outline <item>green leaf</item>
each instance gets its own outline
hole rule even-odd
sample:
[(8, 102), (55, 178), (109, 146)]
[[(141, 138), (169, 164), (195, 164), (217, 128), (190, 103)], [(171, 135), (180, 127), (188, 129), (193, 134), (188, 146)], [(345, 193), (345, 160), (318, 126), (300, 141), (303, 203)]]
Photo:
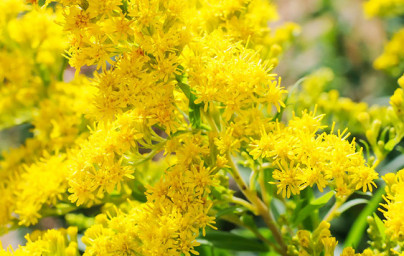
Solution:
[(178, 65), (177, 69), (182, 73), (180, 74), (175, 75), (176, 80), (178, 85), (180, 88), (184, 93), (189, 100), (190, 98), (190, 91), (191, 93), (190, 87), (187, 83), (187, 79), (184, 72), (184, 67), (180, 65)]
[(312, 214), (315, 210), (319, 209), (329, 202), (329, 200), (333, 197), (334, 193), (334, 191), (330, 191), (322, 196), (311, 201), (308, 205), (304, 207), (299, 211), (294, 214), (294, 215), (296, 219), (292, 222), (296, 225), (300, 223)]
[(258, 228), (257, 228), (256, 224), (252, 215), (247, 213), (246, 213), (242, 214), (242, 215), (240, 219), (245, 225), (251, 229), (257, 231), (258, 233)]
[(178, 85), (188, 99), (190, 99), (190, 93), (191, 95), (190, 87), (186, 84), (182, 83), (181, 81), (177, 80), (178, 81)]
[[(318, 226), (319, 222), (319, 217), (318, 208), (311, 213), (309, 217), (304, 220), (303, 220), (302, 224), (304, 229), (311, 230)], [(300, 203), (299, 210), (309, 202), (313, 200), (314, 200), (314, 193), (312, 189), (305, 189), (307, 190), (303, 190), (300, 195), (301, 198)]]
[(195, 104), (194, 101), (196, 100), (196, 96), (191, 92), (190, 94), (189, 103), (189, 120), (191, 124), (194, 129), (200, 129), (201, 127), (201, 114), (200, 112), (201, 104)]
[(373, 215), (376, 225), (381, 236), (382, 236), (382, 239), (384, 242), (385, 238), (385, 227), (383, 221), (378, 217), (376, 213), (373, 213)]
[(260, 252), (259, 256), (279, 256), (279, 253), (278, 253), (274, 251), (269, 251), (271, 252), (261, 253)]
[(242, 207), (238, 206), (231, 206), (233, 207), (229, 207), (222, 210), (219, 210), (216, 214), (216, 218), (219, 218), (224, 215), (227, 215), (235, 213), (240, 213), (244, 211), (244, 209)]
[(249, 239), (232, 233), (221, 231), (207, 231), (205, 237), (201, 237), (196, 240), (202, 244), (210, 243), (216, 248), (226, 249), (234, 251), (239, 251), (260, 252), (268, 252), (268, 247), (264, 244), (254, 239)]
[(226, 250), (216, 248), (211, 245), (202, 245), (194, 248), (198, 253), (199, 251), (199, 256), (230, 256), (234, 255), (230, 252)]
[(356, 219), (349, 232), (346, 241), (345, 239), (344, 247), (352, 246), (353, 247), (357, 246), (361, 240), (363, 236), (363, 234), (368, 224), (367, 221), (367, 217), (371, 215), (377, 208), (379, 204), (382, 199), (382, 195), (384, 194), (384, 186), (381, 186), (373, 196), (371, 200), (368, 203), (366, 207), (362, 210), (360, 214)]
[[(358, 245), (362, 238), (366, 228), (368, 224), (367, 221), (367, 217), (372, 215), (376, 210), (382, 200), (382, 196), (384, 195), (385, 191), (384, 187), (386, 186), (383, 182), (378, 189), (357, 218), (356, 219), (349, 232), (346, 241), (345, 239), (344, 247), (352, 246), (353, 247)], [(403, 167), (403, 162), (404, 156), (400, 155), (389, 162), (385, 165), (378, 165), (377, 169), (381, 176), (388, 172), (382, 170), (388, 170), (390, 172), (394, 172)]]
[(295, 212), (299, 212), (306, 204), (307, 206), (307, 200), (303, 198), (304, 199), (300, 198), (296, 203)]
[(404, 154), (404, 147), (400, 146), (397, 146), (396, 150), (397, 148), (397, 152), (398, 151), (403, 154)]
[(133, 198), (140, 202), (146, 202), (147, 200), (146, 196), (145, 194), (146, 190), (144, 186), (138, 179), (134, 179), (131, 183), (132, 193), (133, 194), (131, 194)]
[(361, 198), (357, 198), (349, 201), (345, 203), (339, 208), (338, 212), (341, 213), (345, 212), (345, 211), (354, 206), (361, 204), (367, 204), (369, 200)]
[[(195, 104), (196, 96), (192, 91), (190, 87), (187, 83), (187, 80), (184, 73), (180, 75), (176, 75), (176, 77), (177, 83), (179, 87), (183, 92), (188, 99), (189, 101), (189, 112), (188, 114), (189, 120), (191, 124), (194, 129), (200, 129), (202, 124), (201, 123), (201, 115), (200, 110), (203, 105), (202, 103), (198, 104)], [(183, 68), (179, 66), (179, 70), (183, 70)]]
[(198, 253), (199, 251), (199, 256), (213, 256), (211, 250), (211, 246), (206, 245), (202, 245), (195, 248), (195, 249)]
[(334, 191), (331, 191), (329, 192), (318, 198), (317, 198), (310, 203), (312, 205), (320, 206), (324, 206), (332, 197), (334, 195)]

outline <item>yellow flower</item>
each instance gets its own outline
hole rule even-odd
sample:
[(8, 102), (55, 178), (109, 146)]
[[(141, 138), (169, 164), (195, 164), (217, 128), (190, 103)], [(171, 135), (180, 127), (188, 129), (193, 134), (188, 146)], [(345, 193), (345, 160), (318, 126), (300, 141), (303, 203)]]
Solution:
[(15, 213), (19, 215), (19, 225), (24, 225), (28, 226), (36, 223), (41, 216), (40, 211), (44, 205), (54, 205), (61, 199), (67, 188), (67, 182), (68, 170), (65, 161), (65, 155), (56, 155), (54, 156), (45, 156), (45, 158), (25, 168), (26, 170), (21, 175), (21, 179), (15, 192), (17, 196), (16, 199), (17, 200)]
[(234, 130), (233, 126), (226, 129), (226, 130), (223, 134), (223, 135), (218, 138), (214, 139), (216, 145), (219, 151), (222, 155), (227, 153), (228, 152), (238, 151), (240, 147), (240, 141), (236, 138), (233, 136)]
[(299, 194), (304, 181), (302, 178), (302, 171), (298, 164), (296, 166), (293, 161), (288, 164), (282, 161), (283, 162), (277, 162), (278, 168), (273, 173), (273, 178), (278, 181), (274, 182), (269, 182), (272, 184), (276, 184), (278, 189), (277, 188), (277, 193), (285, 197), (289, 198), (292, 194), (294, 195)]
[(390, 236), (392, 240), (398, 241), (402, 241), (404, 234), (404, 226), (402, 221), (404, 209), (404, 201), (403, 203), (404, 195), (403, 191), (404, 177), (404, 171), (400, 170), (395, 174), (389, 174), (383, 177), (387, 184), (386, 189), (386, 195), (384, 198), (386, 202), (385, 204), (380, 204), (384, 209), (378, 209), (383, 212), (385, 219), (384, 224), (386, 228), (386, 233)]
[(27, 242), (24, 246), (20, 246), (16, 250), (12, 250), (12, 252), (6, 253), (3, 249), (0, 242), (0, 255), (17, 255), (15, 256), (41, 255), (46, 256), (57, 255), (61, 253), (64, 255), (69, 256), (77, 255), (78, 251), (77, 236), (78, 228), (70, 227), (67, 229), (49, 230), (45, 232), (38, 231), (37, 236), (27, 234), (25, 237)]
[(274, 149), (275, 139), (272, 135), (271, 133), (266, 132), (264, 127), (263, 127), (259, 130), (261, 130), (261, 135), (260, 140), (254, 140), (253, 143), (253, 148), (249, 153), (254, 157), (252, 158), (257, 159), (260, 157), (264, 158), (268, 157), (272, 157), (274, 155), (273, 151)]
[(398, 15), (404, 13), (404, 3), (400, 0), (370, 0), (364, 3), (364, 7), (366, 15), (370, 17), (377, 16), (393, 16)]

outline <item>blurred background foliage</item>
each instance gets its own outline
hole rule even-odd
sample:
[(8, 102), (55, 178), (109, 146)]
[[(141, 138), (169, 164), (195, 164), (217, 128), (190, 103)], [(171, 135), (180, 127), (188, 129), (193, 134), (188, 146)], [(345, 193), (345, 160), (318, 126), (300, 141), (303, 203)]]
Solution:
[(276, 70), (282, 75), (284, 83), (288, 85), (293, 84), (299, 79), (322, 67), (329, 67), (335, 75), (323, 90), (337, 89), (341, 95), (349, 97), (355, 101), (364, 101), (370, 104), (378, 103), (387, 105), (388, 101), (387, 97), (392, 94), (397, 86), (396, 82), (401, 73), (400, 71), (388, 72), (375, 70), (372, 63), (383, 52), (383, 47), (391, 36), (402, 24), (402, 19), (395, 17), (386, 21), (375, 18), (370, 19), (365, 16), (363, 9), (363, 0), (343, 0), (339, 1), (323, 0), (304, 0), (300, 1), (286, 0), (277, 1), (281, 19), (295, 22), (301, 26), (301, 34), (284, 56)]

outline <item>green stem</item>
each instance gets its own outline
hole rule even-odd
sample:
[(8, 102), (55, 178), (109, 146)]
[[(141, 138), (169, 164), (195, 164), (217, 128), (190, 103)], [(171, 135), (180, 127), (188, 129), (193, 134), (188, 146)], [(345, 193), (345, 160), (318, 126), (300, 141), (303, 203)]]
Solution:
[(208, 122), (211, 127), (211, 129), (217, 133), (218, 134), (219, 134), (219, 130), (215, 122), (212, 117), (209, 113), (206, 113), (204, 112), (206, 118)]
[(249, 189), (253, 191), (256, 191), (255, 183), (257, 175), (258, 175), (258, 172), (257, 171), (253, 169), (250, 176), (249, 183)]
[(233, 203), (238, 204), (245, 207), (249, 210), (255, 214), (257, 214), (257, 210), (254, 205), (251, 204), (245, 200), (234, 196), (233, 197), (231, 201)]
[[(241, 191), (257, 210), (258, 215), (260, 215), (263, 219), (266, 224), (271, 231), (275, 239), (280, 247), (279, 251), (282, 256), (287, 256), (287, 247), (282, 237), (282, 235), (277, 226), (267, 206), (257, 195), (257, 193), (248, 188), (247, 184), (242, 178), (240, 173), (229, 152), (227, 152), (227, 156), (228, 162), (231, 168), (231, 174)], [(211, 127), (216, 133), (219, 133), (218, 127), (212, 117), (209, 113), (205, 113), (205, 116)]]
[(270, 198), (268, 193), (266, 189), (266, 187), (263, 170), (261, 170), (259, 174), (258, 180), (261, 191), (261, 195), (265, 203), (269, 208), (270, 205)]
[(281, 248), (281, 255), (287, 256), (287, 247), (282, 237), (282, 235), (277, 226), (268, 208), (257, 195), (256, 192), (250, 190), (245, 182), (242, 178), (238, 169), (231, 157), (229, 153), (227, 155), (228, 161), (232, 171), (231, 173), (234, 179), (241, 191), (246, 197), (256, 208), (258, 213), (263, 219), (266, 224), (271, 231), (275, 239)]
[(150, 153), (143, 157), (142, 155), (142, 159), (138, 161), (133, 163), (134, 166), (141, 164), (151, 159), (160, 152), (161, 152), (166, 142), (167, 141), (163, 141), (155, 145), (155, 146)]

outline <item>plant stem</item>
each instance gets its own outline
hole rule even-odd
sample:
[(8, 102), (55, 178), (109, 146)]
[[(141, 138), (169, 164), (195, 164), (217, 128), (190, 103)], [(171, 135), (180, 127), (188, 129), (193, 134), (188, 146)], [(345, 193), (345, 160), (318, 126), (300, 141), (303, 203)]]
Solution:
[(258, 180), (261, 191), (261, 195), (263, 199), (265, 204), (269, 207), (270, 205), (270, 198), (266, 189), (264, 177), (264, 174), (261, 169), (261, 172), (259, 174)]
[(257, 195), (256, 193), (250, 190), (245, 182), (242, 178), (238, 169), (228, 152), (227, 156), (229, 164), (232, 170), (232, 175), (234, 179), (239, 187), (241, 191), (246, 197), (256, 208), (258, 213), (263, 219), (266, 224), (271, 231), (275, 239), (281, 248), (281, 255), (287, 256), (287, 246), (283, 240), (282, 235), (275, 223), (270, 213), (268, 208)]
[[(266, 224), (271, 231), (280, 248), (278, 251), (282, 256), (287, 256), (287, 246), (283, 240), (282, 235), (275, 223), (271, 214), (268, 208), (257, 195), (257, 193), (248, 188), (247, 184), (242, 178), (240, 173), (229, 152), (227, 152), (227, 156), (229, 164), (231, 168), (231, 174), (241, 191), (252, 204), (256, 208), (257, 212), (263, 219)], [(211, 127), (216, 133), (219, 133), (218, 127), (212, 117), (209, 113), (205, 113), (205, 116)], [(278, 249), (275, 246), (274, 249)]]
[(155, 147), (142, 159), (138, 161), (134, 162), (133, 163), (134, 166), (141, 164), (151, 159), (155, 156), (160, 152), (161, 152), (163, 148), (166, 143), (166, 141), (164, 141), (154, 145)]
[(236, 204), (238, 204), (245, 207), (256, 215), (257, 215), (257, 211), (256, 207), (245, 200), (237, 197), (233, 196), (231, 203), (232, 202)]
[(249, 189), (253, 191), (256, 191), (255, 183), (257, 175), (258, 174), (257, 171), (253, 169), (250, 176), (249, 185)]
[(211, 129), (217, 133), (218, 134), (219, 134), (219, 130), (215, 122), (210, 114), (210, 113), (203, 112), (205, 113), (205, 116), (208, 122), (211, 127)]

